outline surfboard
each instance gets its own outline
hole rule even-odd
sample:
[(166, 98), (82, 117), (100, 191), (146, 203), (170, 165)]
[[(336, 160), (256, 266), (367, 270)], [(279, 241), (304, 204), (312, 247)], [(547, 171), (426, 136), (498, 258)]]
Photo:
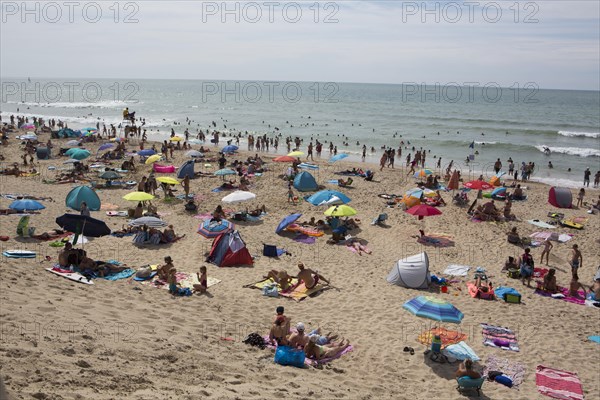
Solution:
[(34, 251), (24, 250), (7, 250), (3, 252), (4, 256), (12, 258), (34, 258), (36, 257), (36, 253)]
[(554, 229), (557, 227), (539, 220), (533, 219), (535, 220), (528, 220), (527, 222), (531, 224), (542, 228), (550, 229)]
[(86, 277), (81, 274), (76, 272), (66, 273), (61, 272), (57, 271), (52, 268), (44, 268), (48, 271), (52, 273), (63, 277), (73, 281), (81, 283), (90, 285), (94, 284), (92, 280), (88, 280)]
[(106, 214), (108, 216), (114, 216), (123, 217), (127, 217), (128, 215), (127, 211), (107, 211)]

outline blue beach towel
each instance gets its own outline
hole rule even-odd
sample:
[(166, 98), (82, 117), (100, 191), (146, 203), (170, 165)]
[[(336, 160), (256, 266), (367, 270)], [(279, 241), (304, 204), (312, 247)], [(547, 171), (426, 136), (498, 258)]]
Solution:
[(588, 339), (593, 342), (600, 344), (600, 336), (595, 335), (593, 336), (589, 336)]
[(516, 296), (520, 296), (520, 294), (516, 289), (509, 287), (505, 287), (501, 286), (494, 289), (494, 292), (497, 298), (502, 299), (504, 299), (504, 295), (511, 294)]
[(327, 183), (336, 184), (340, 183), (339, 182), (339, 180), (335, 179), (331, 179), (327, 181)]
[(114, 281), (127, 278), (135, 274), (135, 271), (132, 269), (127, 269), (117, 273), (112, 273), (108, 275), (105, 275), (103, 278), (107, 280)]

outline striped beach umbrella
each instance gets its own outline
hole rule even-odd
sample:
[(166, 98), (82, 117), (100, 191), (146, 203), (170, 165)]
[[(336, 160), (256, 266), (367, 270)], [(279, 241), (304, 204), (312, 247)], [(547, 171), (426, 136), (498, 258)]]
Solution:
[(148, 217), (143, 217), (135, 219), (129, 222), (130, 227), (131, 226), (141, 226), (145, 225), (152, 228), (159, 228), (167, 226), (166, 222), (160, 219), (155, 217), (151, 217), (147, 216)]
[(416, 178), (424, 178), (428, 176), (433, 174), (433, 172), (431, 170), (427, 169), (422, 169), (418, 171), (414, 174), (415, 179)]
[(214, 238), (222, 234), (230, 231), (234, 229), (234, 224), (226, 220), (215, 221), (208, 219), (199, 226), (198, 233), (202, 236), (206, 238)]
[(440, 322), (444, 322), (460, 324), (460, 323), (464, 316), (463, 313), (451, 304), (443, 300), (430, 296), (418, 296), (406, 302), (402, 307), (417, 316), (434, 320)]

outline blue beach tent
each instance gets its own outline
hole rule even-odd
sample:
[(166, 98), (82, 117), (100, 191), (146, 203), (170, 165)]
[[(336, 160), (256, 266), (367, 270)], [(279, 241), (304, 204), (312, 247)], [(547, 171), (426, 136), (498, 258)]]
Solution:
[(304, 171), (295, 176), (294, 183), (294, 187), (298, 190), (302, 192), (310, 191), (314, 191), (318, 189), (318, 185), (314, 177), (308, 172)]
[(97, 194), (90, 187), (84, 186), (78, 186), (69, 192), (66, 198), (66, 205), (72, 209), (76, 210), (80, 210), (81, 203), (85, 201), (88, 207), (91, 211), (96, 211), (100, 210), (101, 204), (100, 200)]

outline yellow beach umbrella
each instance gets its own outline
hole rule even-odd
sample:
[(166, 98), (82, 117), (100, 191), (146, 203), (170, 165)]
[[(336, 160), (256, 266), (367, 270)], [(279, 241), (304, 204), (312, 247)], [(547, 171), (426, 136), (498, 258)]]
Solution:
[(305, 153), (301, 151), (293, 151), (286, 155), (292, 157), (296, 157), (303, 156)]
[(170, 141), (177, 142), (182, 141), (183, 139), (183, 138), (176, 136), (173, 137), (172, 138), (171, 136)]
[(155, 179), (157, 180), (157, 181), (162, 183), (174, 185), (180, 184), (180, 183), (177, 179), (170, 177), (159, 177)]
[(156, 197), (148, 193), (142, 192), (131, 192), (122, 198), (128, 201), (147, 201), (151, 200), (155, 198)]
[(333, 206), (326, 210), (324, 213), (325, 216), (329, 216), (344, 217), (353, 216), (357, 214), (357, 211), (351, 207), (350, 207), (346, 205), (339, 205), (337, 206)]
[(145, 164), (152, 164), (160, 160), (161, 159), (161, 155), (160, 154), (156, 154), (151, 156), (146, 159)]

